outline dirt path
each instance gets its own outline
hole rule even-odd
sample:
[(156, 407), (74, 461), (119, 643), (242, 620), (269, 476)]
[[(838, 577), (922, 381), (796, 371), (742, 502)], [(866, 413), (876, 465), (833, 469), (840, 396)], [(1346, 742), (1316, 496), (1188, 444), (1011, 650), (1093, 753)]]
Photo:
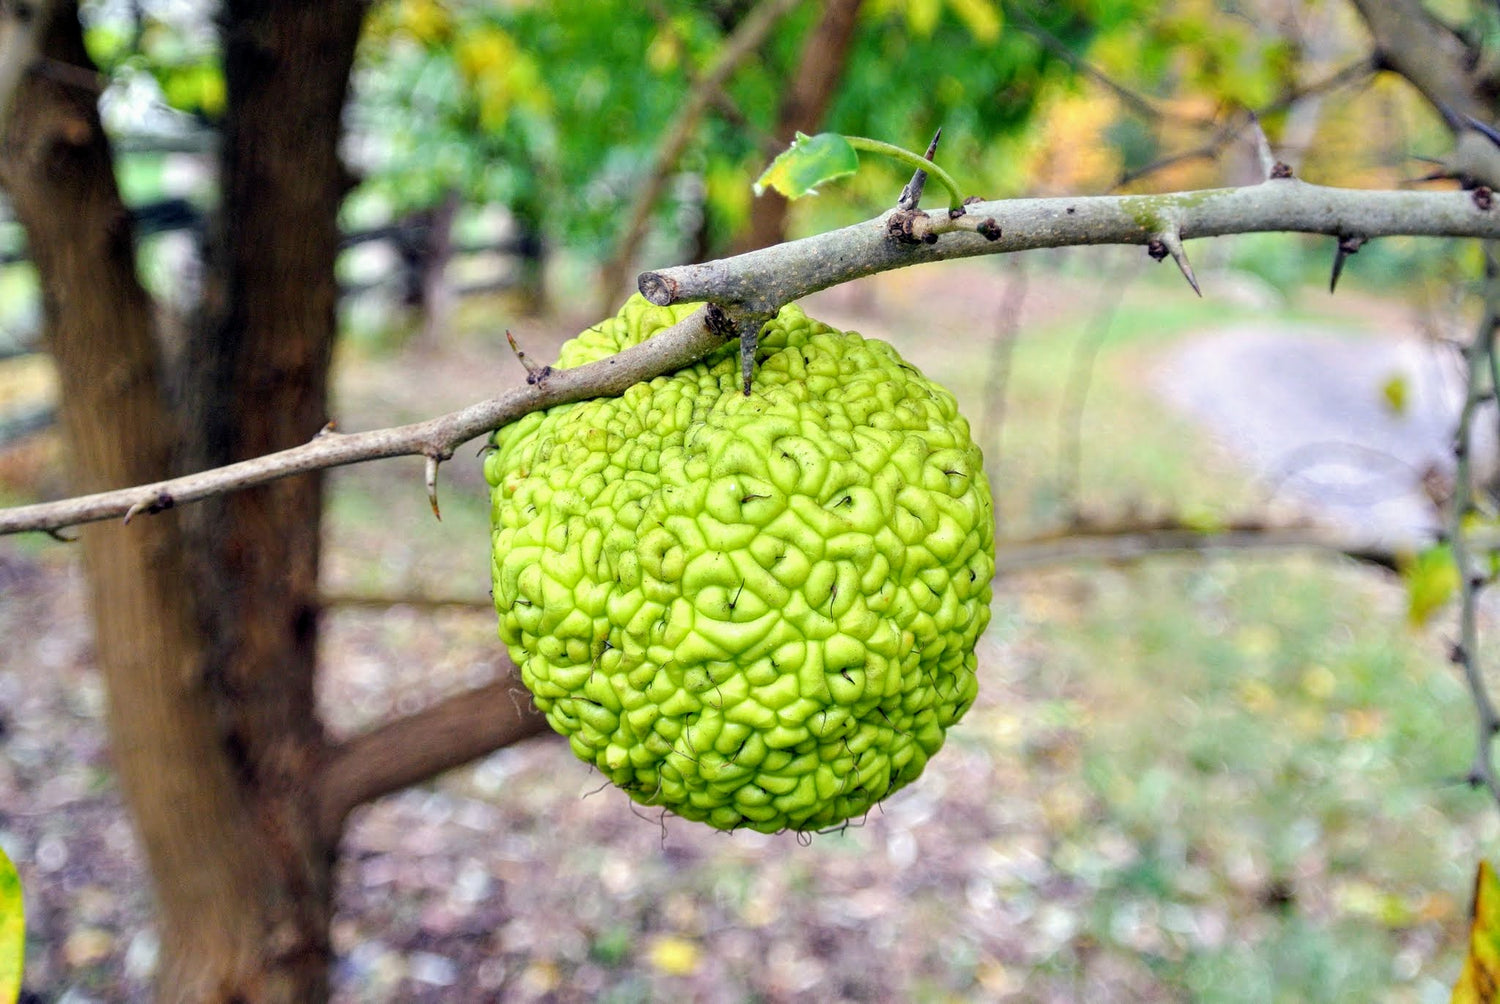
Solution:
[[(1410, 337), (1378, 336), (1320, 326), (1278, 323), (1239, 324), (1184, 341), (1168, 353), (1155, 374), (1155, 386), (1170, 404), (1204, 425), (1206, 431), (1259, 475), (1272, 497), (1300, 499), (1312, 513), (1362, 536), (1378, 536), (1399, 544), (1430, 536), (1438, 522), (1428, 489), (1452, 477), (1451, 437), (1461, 400), (1460, 361), (1454, 350)], [(1493, 411), (1478, 423), (1479, 456), (1494, 452)]]

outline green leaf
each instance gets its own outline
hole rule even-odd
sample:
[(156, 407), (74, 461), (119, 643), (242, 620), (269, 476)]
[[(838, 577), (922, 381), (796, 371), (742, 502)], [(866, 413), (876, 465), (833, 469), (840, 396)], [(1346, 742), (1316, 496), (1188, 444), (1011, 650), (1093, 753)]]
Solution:
[(13, 865), (4, 852), (0, 848), (0, 1004), (14, 1004), (19, 998), (24, 951), (24, 907), (19, 877)]
[(767, 188), (773, 188), (790, 200), (816, 193), (817, 185), (856, 173), (859, 165), (858, 155), (852, 145), (840, 134), (824, 133), (809, 137), (799, 132), (790, 147), (779, 155), (754, 183), (754, 191), (759, 196)]
[(1496, 999), (1496, 989), (1500, 984), (1500, 881), (1487, 861), (1481, 860), (1476, 875), (1469, 948), (1462, 970), (1451, 997), (1452, 1004), (1492, 1004)]

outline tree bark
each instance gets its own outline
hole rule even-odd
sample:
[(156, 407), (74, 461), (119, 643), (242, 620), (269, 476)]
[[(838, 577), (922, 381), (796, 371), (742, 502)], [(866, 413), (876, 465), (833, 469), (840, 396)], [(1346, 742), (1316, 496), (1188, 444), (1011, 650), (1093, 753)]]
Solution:
[[(820, 129), (844, 71), (862, 0), (832, 0), (823, 6), (822, 15), (805, 42), (791, 88), (783, 98), (774, 135), (783, 144), (789, 144), (798, 131), (814, 133)], [(746, 233), (736, 244), (737, 251), (748, 251), (770, 246), (785, 241), (789, 203), (779, 192), (767, 191), (758, 198)]]
[[(365, 4), (352, 0), (315, 4), (230, 0), (224, 9), (223, 40), (227, 101), (220, 164), (221, 205), (210, 247), (204, 303), (186, 354), (189, 364), (177, 381), (185, 421), (181, 458), (194, 469), (242, 460), (306, 442), (328, 421), (328, 378), (337, 317), (338, 210), (351, 180), (338, 155), (343, 105)], [(333, 865), (337, 835), (320, 830), (316, 792), (326, 744), (314, 694), (318, 631), (318, 583), (323, 478), (316, 472), (218, 500), (194, 514), (188, 557), (195, 611), (208, 650), (207, 677), (226, 759), (234, 773), (273, 902), (262, 918), (261, 939), (276, 946), (266, 963), (285, 974), (285, 991), (252, 1000), (315, 1000), (326, 996)]]
[[(167, 518), (81, 530), (99, 658), (109, 692), (109, 725), (116, 769), (156, 884), (162, 935), (163, 1000), (293, 1000), (277, 965), (267, 965), (275, 895), (257, 855), (253, 824), (216, 725), (213, 694), (204, 686), (205, 648), (183, 584), (185, 559), (180, 521)], [(94, 107), (95, 95), (30, 73), (22, 83), (0, 157), (0, 175), (26, 231), (42, 282), (46, 339), (62, 380), (62, 417), (78, 487), (85, 490), (162, 477), (169, 471), (174, 425), (164, 396), (150, 299), (137, 282), (130, 220), (116, 190), (109, 147)], [(43, 57), (88, 67), (74, 4), (59, 4), (42, 35)]]
[[(93, 93), (52, 74), (24, 74), (0, 147), (0, 178), (22, 223), (42, 281), (46, 339), (62, 380), (62, 418), (79, 491), (167, 478), (177, 458), (192, 463), (252, 456), (310, 438), (326, 420), (326, 380), (334, 327), (335, 214), (345, 186), (335, 147), (362, 4), (230, 3), (224, 17), (229, 106), (223, 157), (223, 210), (204, 319), (169, 392), (151, 301), (136, 279), (131, 220), (120, 198)], [(313, 700), (320, 480), (313, 474), (228, 498), (191, 531), (177, 514), (81, 529), (99, 660), (108, 689), (112, 757), (154, 880), (161, 940), (157, 993), (162, 1001), (303, 1002), (326, 998), (333, 842), (318, 830), (316, 777), (325, 747)], [(74, 3), (59, 3), (40, 35), (42, 58), (90, 69)]]

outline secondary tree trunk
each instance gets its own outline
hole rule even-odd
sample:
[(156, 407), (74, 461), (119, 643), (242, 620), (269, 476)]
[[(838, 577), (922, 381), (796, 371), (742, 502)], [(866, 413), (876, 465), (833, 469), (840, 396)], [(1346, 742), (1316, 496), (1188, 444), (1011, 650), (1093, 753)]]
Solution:
[[(10, 195), (42, 278), (47, 339), (63, 381), (62, 415), (79, 492), (159, 480), (180, 462), (219, 464), (307, 440), (326, 422), (326, 381), (335, 321), (335, 215), (347, 181), (336, 154), (343, 98), (364, 5), (340, 0), (323, 4), (230, 2), (223, 15), (228, 102), (222, 168), (223, 210), (213, 246), (204, 315), (168, 391), (149, 298), (137, 282), (130, 219), (120, 200), (93, 95), (55, 74), (27, 76), (0, 146), (0, 179)], [(109, 712), (115, 766), (154, 879), (162, 950), (158, 986), (162, 1001), (305, 1002), (326, 998), (332, 845), (319, 835), (313, 795), (324, 744), (314, 705), (320, 481), (304, 476), (241, 494), (196, 512), (192, 530), (174, 513), (81, 531)], [(44, 32), (44, 57), (88, 68), (74, 3), (63, 3)]]
[[(774, 134), (779, 141), (789, 144), (797, 132), (815, 133), (819, 130), (842, 77), (856, 26), (861, 0), (832, 0), (823, 6), (822, 15), (804, 43), (798, 67), (780, 108)], [(767, 191), (758, 198), (746, 232), (736, 243), (736, 251), (747, 251), (769, 246), (786, 240), (788, 201), (776, 191)]]

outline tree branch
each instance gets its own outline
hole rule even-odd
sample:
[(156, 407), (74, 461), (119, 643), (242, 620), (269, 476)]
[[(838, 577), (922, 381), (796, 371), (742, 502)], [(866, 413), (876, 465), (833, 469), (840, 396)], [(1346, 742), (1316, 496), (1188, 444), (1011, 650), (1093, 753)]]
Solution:
[(1252, 232), (1285, 231), (1371, 238), (1391, 235), (1500, 237), (1500, 212), (1480, 208), (1489, 201), (1467, 192), (1362, 191), (1318, 186), (1280, 178), (1249, 187), (1153, 195), (1010, 200), (972, 204), (963, 217), (894, 211), (854, 226), (722, 260), (643, 273), (638, 281), (647, 298), (660, 305), (705, 299), (719, 306), (695, 314), (642, 344), (609, 358), (570, 370), (558, 370), (497, 397), (428, 421), (396, 428), (349, 434), (326, 430), (307, 444), (228, 466), (162, 482), (48, 503), (0, 510), (0, 534), (56, 530), (76, 524), (152, 512), (319, 469), (407, 454), (446, 461), (459, 445), (533, 411), (572, 401), (621, 393), (631, 385), (685, 367), (722, 345), (744, 319), (772, 312), (806, 294), (867, 275), (921, 263), (1040, 248), (1080, 245), (1178, 243), (1182, 239)]
[(706, 311), (700, 311), (646, 342), (610, 358), (569, 370), (554, 370), (545, 377), (459, 411), (418, 423), (387, 429), (341, 435), (328, 428), (302, 446), (199, 473), (152, 484), (52, 502), (0, 510), (0, 535), (25, 531), (53, 531), (80, 523), (159, 512), (171, 507), (263, 484), (300, 473), (388, 457), (414, 455), (445, 460), (462, 444), (529, 413), (566, 402), (620, 393), (633, 384), (689, 365), (725, 341), (705, 323)]
[(330, 747), (319, 778), (317, 815), (320, 832), (335, 840), (348, 814), (362, 804), (428, 779), (518, 741), (548, 731), (545, 717), (537, 711), (516, 677), (513, 665), (506, 660), (503, 678), (485, 686), (454, 695), (430, 707), (379, 726)]
[(1473, 464), (1473, 424), (1483, 397), (1496, 330), (1500, 327), (1500, 269), (1490, 247), (1486, 248), (1485, 311), (1472, 342), (1465, 349), (1466, 392), (1454, 439), (1455, 468), (1453, 494), (1448, 506), (1448, 536), (1458, 576), (1460, 637), (1452, 652), (1453, 661), (1459, 666), (1475, 707), (1477, 740), (1474, 759), (1466, 780), (1474, 787), (1482, 787), (1500, 804), (1500, 778), (1494, 762), (1494, 740), (1500, 729), (1500, 720), (1481, 665), (1477, 612), (1478, 594), (1488, 580), (1479, 570), (1473, 552), (1476, 541), (1471, 538), (1466, 524), (1476, 508)]
[[(639, 281), (642, 294), (658, 305), (704, 300), (769, 311), (808, 294), (870, 274), (923, 263), (1049, 247), (1113, 244), (1150, 245), (1153, 240), (1195, 238), (1268, 231), (1298, 232), (1370, 238), (1397, 235), (1492, 237), (1500, 233), (1500, 213), (1484, 210), (1470, 194), (1459, 192), (1373, 191), (1323, 187), (1287, 178), (1251, 186), (1155, 195), (1023, 199), (974, 203), (957, 220), (917, 213), (908, 234), (893, 240), (888, 231), (900, 214), (892, 212), (864, 223), (728, 259), (643, 273)], [(992, 240), (976, 230), (992, 219), (1000, 234)]]
[(1277, 526), (1255, 521), (1234, 522), (1213, 530), (1192, 527), (1174, 519), (1165, 521), (1074, 527), (1053, 534), (996, 543), (996, 573), (1002, 575), (1087, 561), (1114, 563), (1131, 562), (1162, 554), (1196, 554), (1229, 551), (1316, 551), (1337, 554), (1393, 572), (1397, 567), (1397, 555), (1384, 543), (1344, 537), (1321, 527), (1306, 525)]

